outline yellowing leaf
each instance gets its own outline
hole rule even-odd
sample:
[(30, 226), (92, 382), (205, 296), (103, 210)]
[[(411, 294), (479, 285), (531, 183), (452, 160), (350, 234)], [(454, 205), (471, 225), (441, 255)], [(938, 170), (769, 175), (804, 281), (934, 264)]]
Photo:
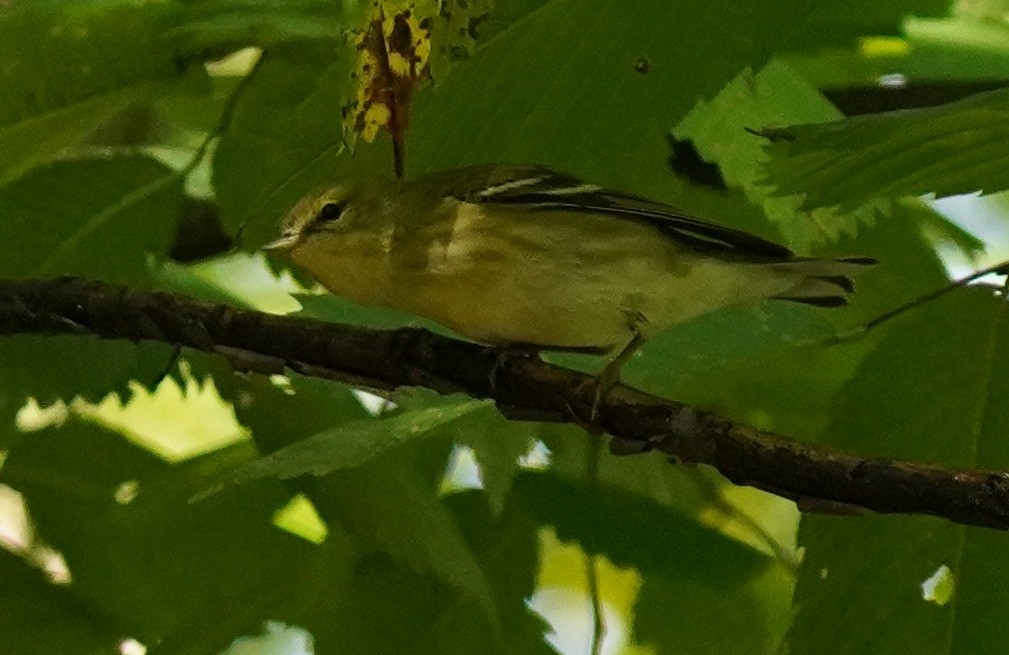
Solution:
[(355, 77), (358, 81), (352, 105), (345, 113), (345, 132), (349, 135), (359, 135), (370, 143), (382, 129), (388, 130), (392, 135), (396, 157), (396, 173), (402, 175), (403, 144), (408, 123), (410, 99), (415, 88), (430, 78), (431, 32), (431, 16), (421, 17), (415, 9), (413, 3), (397, 2), (376, 2), (364, 29), (355, 37), (359, 56)]

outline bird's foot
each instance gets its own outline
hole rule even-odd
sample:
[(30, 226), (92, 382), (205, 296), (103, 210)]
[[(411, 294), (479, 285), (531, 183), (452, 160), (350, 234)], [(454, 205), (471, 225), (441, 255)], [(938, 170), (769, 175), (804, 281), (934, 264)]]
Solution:
[(607, 393), (620, 381), (616, 379), (606, 379), (610, 377), (603, 375), (596, 378), (588, 378), (578, 384), (573, 395), (578, 398), (583, 398), (587, 393), (592, 395), (587, 420), (583, 412), (575, 411), (574, 407), (569, 407), (569, 412), (577, 424), (591, 434), (602, 434), (604, 431), (599, 423), (600, 415)]
[(520, 345), (514, 345), (497, 349), (495, 360), (490, 373), (490, 385), (491, 395), (496, 397), (499, 387), (499, 377), (511, 360), (518, 358), (525, 359), (539, 358), (538, 349), (532, 346)]

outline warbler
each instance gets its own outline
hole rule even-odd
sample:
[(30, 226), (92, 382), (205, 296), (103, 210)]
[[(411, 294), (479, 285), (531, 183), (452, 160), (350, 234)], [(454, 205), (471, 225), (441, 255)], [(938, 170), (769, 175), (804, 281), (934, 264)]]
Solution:
[(486, 344), (609, 354), (609, 360), (600, 377), (600, 394), (617, 380), (621, 365), (646, 340), (663, 329), (723, 308), (776, 299), (829, 307), (842, 306), (853, 289), (849, 276), (876, 262), (868, 257), (828, 260), (796, 257), (789, 249), (751, 234), (695, 218), (665, 204), (580, 181), (571, 176), (538, 166), (486, 165), (433, 174), (409, 181), (378, 177), (340, 181), (307, 194), (283, 219), (280, 237), (263, 248), (285, 250), (329, 291), (362, 304), (402, 310), (434, 320), (469, 339)]

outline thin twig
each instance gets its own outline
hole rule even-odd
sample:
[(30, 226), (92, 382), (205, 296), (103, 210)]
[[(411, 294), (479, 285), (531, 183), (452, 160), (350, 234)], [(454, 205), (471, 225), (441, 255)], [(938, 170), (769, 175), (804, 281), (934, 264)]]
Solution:
[[(601, 655), (606, 635), (606, 628), (600, 592), (600, 588), (596, 556), (583, 549), (586, 569), (587, 585), (587, 591), (591, 605), (592, 619), (592, 631), (591, 655)], [(604, 441), (601, 435), (589, 433), (590, 443), (587, 449), (587, 481), (590, 494), (598, 488), (599, 478), (599, 464), (603, 451)]]
[(823, 345), (835, 345), (855, 341), (864, 337), (871, 331), (910, 310), (943, 296), (952, 291), (970, 284), (987, 275), (998, 273), (1005, 274), (1009, 268), (1009, 261), (1004, 261), (997, 264), (975, 272), (965, 277), (955, 280), (940, 288), (923, 294), (897, 307), (882, 314), (867, 322), (829, 338), (822, 342)]

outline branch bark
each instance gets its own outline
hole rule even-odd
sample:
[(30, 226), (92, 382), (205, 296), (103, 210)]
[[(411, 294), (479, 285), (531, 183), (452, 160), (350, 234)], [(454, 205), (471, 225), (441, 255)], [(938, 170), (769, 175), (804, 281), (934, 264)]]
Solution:
[[(391, 390), (404, 386), (423, 386), (442, 393), (458, 392), (495, 400), (507, 417), (586, 423), (593, 400), (593, 377), (527, 357), (410, 328), (384, 331), (264, 313), (211, 304), (163, 292), (145, 292), (78, 278), (52, 280), (0, 280), (0, 334), (38, 333), (95, 335), (102, 338), (161, 341), (223, 355), (243, 369), (275, 373), (287, 368), (303, 374), (337, 379), (379, 390)], [(758, 431), (690, 406), (619, 385), (605, 399), (594, 424), (615, 437), (611, 444), (626, 452), (662, 451), (680, 462), (710, 465), (735, 484), (752, 486), (821, 510), (931, 515), (970, 525), (1009, 530), (1009, 472), (952, 469), (915, 462), (866, 458), (801, 444), (781, 435)]]

